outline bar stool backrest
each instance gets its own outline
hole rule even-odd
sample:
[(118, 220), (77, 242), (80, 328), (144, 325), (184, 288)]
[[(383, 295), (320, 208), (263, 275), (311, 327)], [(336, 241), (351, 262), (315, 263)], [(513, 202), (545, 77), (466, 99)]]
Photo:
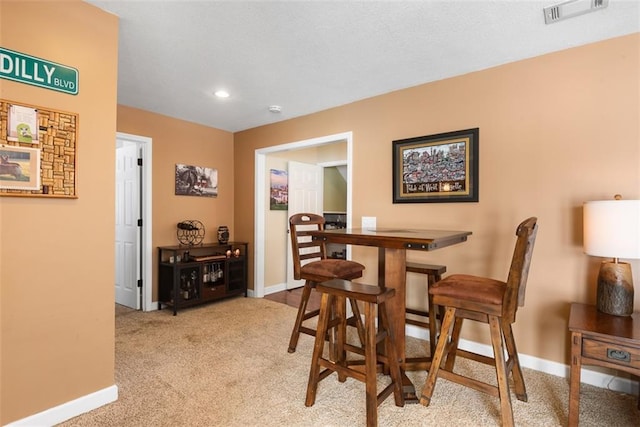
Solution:
[(293, 270), (295, 280), (301, 280), (301, 266), (308, 262), (326, 259), (326, 250), (324, 242), (320, 240), (313, 240), (307, 231), (324, 230), (325, 220), (322, 216), (310, 213), (300, 213), (292, 215), (289, 219), (290, 231), (293, 259)]

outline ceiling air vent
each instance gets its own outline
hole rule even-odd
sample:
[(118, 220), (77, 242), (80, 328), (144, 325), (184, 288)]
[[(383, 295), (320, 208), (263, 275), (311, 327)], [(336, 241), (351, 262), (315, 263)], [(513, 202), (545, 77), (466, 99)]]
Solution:
[(609, 0), (570, 0), (554, 5), (543, 8), (544, 13), (545, 23), (549, 24), (587, 13), (606, 8), (608, 6)]

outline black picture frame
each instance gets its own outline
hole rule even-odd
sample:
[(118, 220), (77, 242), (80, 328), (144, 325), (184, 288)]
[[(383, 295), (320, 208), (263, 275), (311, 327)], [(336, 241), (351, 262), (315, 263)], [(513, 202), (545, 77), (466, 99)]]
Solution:
[(393, 203), (436, 203), (459, 202), (479, 202), (479, 192), (478, 166), (479, 160), (479, 128), (468, 129), (393, 141)]

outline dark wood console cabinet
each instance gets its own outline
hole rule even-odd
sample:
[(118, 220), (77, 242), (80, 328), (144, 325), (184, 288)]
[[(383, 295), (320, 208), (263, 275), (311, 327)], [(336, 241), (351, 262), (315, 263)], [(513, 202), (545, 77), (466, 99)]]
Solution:
[(229, 242), (225, 244), (203, 244), (191, 246), (170, 246), (158, 247), (158, 263), (159, 273), (158, 278), (159, 296), (158, 309), (162, 309), (162, 305), (174, 308), (172, 314), (176, 315), (178, 310), (184, 308), (232, 296), (242, 295), (247, 296), (247, 250), (248, 244), (244, 242)]

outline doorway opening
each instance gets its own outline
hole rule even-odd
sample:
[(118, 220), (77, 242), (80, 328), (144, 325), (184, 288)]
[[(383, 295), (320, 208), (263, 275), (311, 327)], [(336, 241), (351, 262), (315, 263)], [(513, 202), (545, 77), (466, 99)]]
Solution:
[(255, 190), (256, 198), (254, 218), (255, 224), (254, 247), (254, 288), (251, 296), (262, 298), (265, 294), (265, 286), (266, 228), (266, 212), (269, 208), (268, 202), (269, 198), (267, 192), (269, 175), (266, 167), (268, 155), (306, 148), (338, 143), (346, 143), (347, 207), (347, 227), (351, 227), (352, 193), (352, 150), (353, 138), (352, 131), (310, 139), (255, 150)]
[[(122, 154), (118, 152), (128, 146), (137, 159), (141, 159), (141, 164), (138, 168), (137, 173), (132, 174), (129, 180), (124, 179), (116, 169), (116, 201), (115, 205), (116, 225), (115, 259), (116, 295), (116, 303), (140, 310), (149, 311), (153, 309), (152, 304), (152, 241), (151, 237), (152, 221), (152, 138), (117, 132), (116, 137), (116, 156), (117, 160)], [(135, 225), (137, 229), (127, 237), (131, 250), (124, 250), (124, 244), (117, 242), (124, 231), (119, 225), (123, 223), (122, 219), (129, 216), (131, 212), (135, 212)], [(135, 280), (135, 297), (126, 296), (127, 292), (122, 292), (117, 288), (122, 286), (125, 275), (130, 278), (126, 280)], [(118, 186), (136, 186), (135, 191), (126, 191)], [(119, 301), (120, 298), (129, 298), (129, 301)], [(125, 197), (124, 194), (133, 194), (133, 197)]]

